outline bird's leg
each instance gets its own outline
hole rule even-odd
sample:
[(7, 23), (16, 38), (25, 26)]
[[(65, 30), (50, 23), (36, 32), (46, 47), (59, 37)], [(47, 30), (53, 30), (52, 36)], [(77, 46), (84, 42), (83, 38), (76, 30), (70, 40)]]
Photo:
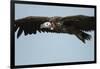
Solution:
[(73, 34), (74, 35), (84, 43), (85, 43), (85, 40), (90, 40), (91, 37), (92, 36), (84, 32), (79, 30), (76, 28), (72, 26), (70, 26), (66, 28), (64, 26), (62, 30), (64, 34), (65, 33)]
[(90, 40), (91, 37), (92, 36), (86, 33), (81, 31), (79, 33), (75, 34), (84, 44), (85, 42), (85, 40)]
[(83, 43), (85, 43), (85, 39), (83, 38), (82, 33), (78, 33), (80, 34), (75, 34), (77, 38), (78, 37)]

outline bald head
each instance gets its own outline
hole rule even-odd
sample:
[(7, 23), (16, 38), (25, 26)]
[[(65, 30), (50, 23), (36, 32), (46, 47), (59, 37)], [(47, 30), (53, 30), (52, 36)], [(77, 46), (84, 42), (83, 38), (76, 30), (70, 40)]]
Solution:
[(61, 26), (60, 19), (61, 21), (61, 17), (55, 16), (53, 17), (51, 17), (49, 21), (50, 22), (43, 22), (45, 23), (41, 24), (40, 28), (43, 29), (41, 28), (46, 28), (52, 30), (57, 29), (59, 25), (60, 26)]
[(52, 25), (52, 23), (48, 22), (44, 22), (46, 23), (41, 24), (40, 28), (43, 29), (41, 28), (46, 28), (52, 30), (54, 29)]

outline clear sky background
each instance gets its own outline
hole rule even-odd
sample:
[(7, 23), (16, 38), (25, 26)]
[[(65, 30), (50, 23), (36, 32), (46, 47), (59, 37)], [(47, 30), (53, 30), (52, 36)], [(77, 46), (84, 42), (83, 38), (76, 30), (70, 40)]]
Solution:
[[(38, 64), (55, 63), (70, 62), (87, 61), (93, 61), (94, 59), (94, 33), (93, 31), (91, 32), (87, 32), (92, 35), (92, 39), (90, 41), (86, 41), (86, 44), (82, 43), (76, 36), (67, 34), (68, 33), (64, 34), (48, 33), (39, 33), (38, 31), (36, 35), (33, 34), (33, 35), (24, 36), (24, 31), (23, 33), (17, 40), (16, 35), (17, 31), (15, 34), (15, 64), (18, 65), (23, 65)], [(24, 18), (22, 17), (31, 16), (64, 16), (81, 15), (94, 16), (94, 8), (87, 8), (71, 7), (66, 7), (52, 6), (48, 6), (34, 5), (20, 4), (16, 4), (15, 7), (15, 19)]]

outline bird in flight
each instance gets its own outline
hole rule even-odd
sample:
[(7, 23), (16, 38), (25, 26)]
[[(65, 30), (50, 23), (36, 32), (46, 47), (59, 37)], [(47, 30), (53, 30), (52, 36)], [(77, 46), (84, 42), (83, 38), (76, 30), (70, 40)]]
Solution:
[(16, 32), (18, 30), (17, 34), (17, 38), (19, 38), (21, 35), (23, 31), (25, 36), (29, 34), (31, 35), (32, 34), (36, 34), (37, 32), (37, 31), (41, 33), (41, 32), (45, 32), (58, 33), (66, 33), (74, 35), (80, 40), (84, 43), (85, 43), (85, 40), (89, 40), (91, 39), (91, 35), (85, 32), (92, 31), (96, 30), (95, 29), (95, 23), (96, 25), (95, 17), (91, 16), (80, 15), (77, 15), (73, 16), (67, 16), (63, 17), (57, 16), (52, 17), (38, 16), (30, 16), (18, 19), (17, 18), (14, 22), (14, 31)]

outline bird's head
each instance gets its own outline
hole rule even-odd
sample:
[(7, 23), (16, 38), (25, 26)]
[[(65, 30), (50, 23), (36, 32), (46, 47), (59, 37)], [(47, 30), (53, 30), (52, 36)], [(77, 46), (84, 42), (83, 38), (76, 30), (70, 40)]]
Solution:
[(46, 28), (52, 30), (56, 30), (60, 25), (61, 27), (61, 25), (60, 21), (61, 17), (54, 16), (56, 17), (51, 17), (51, 19), (47, 22), (43, 22), (45, 23), (41, 24), (40, 28), (43, 29), (41, 28)]
[(52, 30), (54, 29), (52, 25), (52, 23), (48, 22), (43, 22), (45, 23), (41, 24), (40, 28), (42, 29), (45, 28)]

